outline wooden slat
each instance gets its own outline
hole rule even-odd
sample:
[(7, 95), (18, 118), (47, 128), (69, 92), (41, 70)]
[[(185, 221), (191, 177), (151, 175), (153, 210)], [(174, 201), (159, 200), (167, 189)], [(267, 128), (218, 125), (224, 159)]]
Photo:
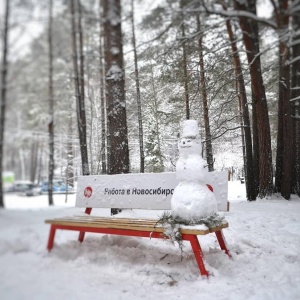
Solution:
[(156, 219), (138, 219), (120, 218), (112, 218), (114, 217), (108, 218), (104, 217), (90, 216), (75, 216), (75, 218), (79, 220), (82, 220), (91, 221), (89, 220), (103, 222), (119, 223), (134, 224), (141, 223), (146, 224), (153, 225), (157, 224), (158, 220)]
[(148, 220), (120, 219), (92, 218), (94, 217), (88, 218), (73, 218), (67, 217), (69, 218), (61, 218), (55, 219), (52, 221), (59, 222), (69, 222), (82, 224), (82, 223), (103, 224), (108, 224), (111, 226), (115, 225), (122, 226), (131, 226), (150, 227), (152, 228), (157, 225), (159, 227), (157, 224), (157, 220)]
[[(72, 217), (66, 217), (53, 219), (44, 221), (48, 224), (54, 224), (59, 225), (80, 227), (81, 226), (87, 227), (104, 228), (124, 229), (129, 230), (137, 230), (153, 232), (164, 232), (164, 227), (160, 224), (158, 224), (158, 220), (148, 219), (140, 219), (118, 218), (111, 218), (91, 216), (76, 216)], [(220, 226), (204, 230), (199, 229), (195, 226), (183, 226), (185, 227), (179, 230), (183, 234), (188, 234), (203, 235), (223, 229), (228, 227), (228, 222)]]
[(96, 218), (92, 217), (88, 218), (77, 218), (79, 217), (73, 218), (68, 217), (66, 218), (59, 218), (51, 220), (46, 220), (46, 223), (58, 224), (62, 222), (67, 223), (78, 224), (78, 226), (83, 225), (81, 224), (87, 225), (85, 224), (90, 223), (98, 227), (105, 226), (103, 225), (112, 226), (118, 226), (118, 228), (124, 226), (128, 227), (132, 226), (139, 227), (151, 227), (151, 231), (158, 221), (154, 220), (151, 220), (147, 223), (146, 220), (123, 219)]
[(112, 224), (108, 223), (90, 222), (79, 222), (73, 221), (75, 222), (69, 221), (54, 221), (50, 224), (57, 225), (61, 225), (79, 227), (83, 227), (102, 228), (109, 228), (118, 229), (135, 230), (146, 231), (153, 232), (151, 231), (159, 232), (163, 232), (165, 228), (157, 228), (146, 226), (138, 226), (122, 224), (116, 224), (118, 223)]

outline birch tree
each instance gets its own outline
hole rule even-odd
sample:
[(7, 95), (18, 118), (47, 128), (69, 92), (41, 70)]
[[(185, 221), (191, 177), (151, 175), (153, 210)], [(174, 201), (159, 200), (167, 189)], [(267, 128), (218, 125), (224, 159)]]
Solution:
[(106, 174), (107, 172), (107, 167), (106, 144), (106, 117), (105, 113), (106, 109), (105, 104), (105, 77), (104, 56), (103, 33), (103, 23), (102, 25), (103, 17), (101, 3), (101, 1), (99, 1), (99, 18), (100, 16), (99, 29), (100, 33), (99, 40), (99, 52), (100, 58), (99, 63), (100, 85), (100, 107), (101, 113), (100, 111), (101, 117), (101, 168), (102, 174)]
[(9, 48), (8, 41), (9, 25), (10, 5), (10, 1), (6, 0), (6, 5), (4, 21), (3, 44), (2, 54), (1, 71), (1, 78), (0, 111), (0, 208), (4, 207), (3, 186), (2, 176), (3, 174), (3, 150), (4, 142), (5, 120), (6, 103), (7, 89), (7, 83), (8, 61), (8, 46)]
[(48, 36), (49, 58), (49, 121), (48, 125), (49, 139), (49, 166), (48, 173), (49, 171), (48, 178), (48, 201), (49, 205), (54, 205), (53, 198), (53, 186), (54, 164), (54, 106), (53, 83), (53, 55), (52, 32), (52, 16), (53, 4), (53, 0), (49, 0), (49, 19)]

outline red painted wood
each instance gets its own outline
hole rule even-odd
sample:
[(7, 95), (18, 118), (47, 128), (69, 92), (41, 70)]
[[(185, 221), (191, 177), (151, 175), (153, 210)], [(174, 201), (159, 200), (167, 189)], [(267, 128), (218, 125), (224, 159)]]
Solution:
[(92, 210), (92, 208), (91, 207), (87, 207), (85, 210), (85, 213), (90, 215)]
[[(78, 239), (80, 243), (81, 242), (82, 243), (84, 239), (85, 233), (86, 232), (80, 232), (79, 235)], [(90, 207), (88, 207), (85, 209), (85, 213), (89, 215), (91, 214), (92, 208)]]
[[(91, 227), (62, 225), (53, 224), (51, 227), (48, 246), (49, 252), (53, 246), (54, 234), (56, 229), (78, 231), (84, 235), (85, 232), (108, 234), (142, 237), (153, 238), (169, 239), (161, 232), (153, 232), (138, 230), (117, 229), (109, 228), (99, 228)], [(197, 236), (188, 234), (183, 234), (182, 239), (190, 242), (201, 274), (203, 276), (210, 276), (206, 269), (203, 260), (203, 253), (199, 242)]]
[(182, 235), (184, 240), (189, 240), (191, 244), (196, 260), (201, 274), (203, 276), (209, 276), (209, 274), (205, 267), (203, 260), (204, 255), (203, 254), (198, 238), (194, 235)]
[(221, 249), (225, 251), (226, 254), (230, 257), (231, 257), (231, 254), (230, 254), (226, 244), (226, 241), (224, 236), (222, 230), (218, 231), (215, 232), (216, 235)]
[(129, 236), (146, 237), (149, 238), (166, 238), (163, 233), (157, 232), (142, 231), (136, 230), (119, 229), (109, 228), (98, 228), (92, 227), (61, 225), (53, 224), (52, 226), (56, 229), (68, 230), (77, 231), (84, 232), (82, 233), (89, 232), (94, 233), (111, 234)]
[(53, 247), (55, 234), (56, 228), (52, 225), (51, 224), (49, 236), (47, 248), (50, 252)]

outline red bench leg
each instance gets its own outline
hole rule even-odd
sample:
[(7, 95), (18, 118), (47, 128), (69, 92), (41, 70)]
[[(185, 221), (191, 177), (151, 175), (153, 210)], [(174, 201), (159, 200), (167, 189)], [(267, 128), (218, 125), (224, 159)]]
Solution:
[(53, 249), (54, 240), (56, 229), (53, 225), (51, 225), (50, 230), (49, 236), (48, 243), (47, 247), (48, 251), (51, 251), (52, 247)]
[(85, 233), (86, 232), (80, 232), (79, 234), (78, 241), (82, 243), (84, 239)]
[(192, 235), (188, 238), (191, 244), (194, 254), (202, 276), (209, 276), (209, 274), (205, 267), (203, 260), (203, 253), (198, 239), (197, 236), (193, 235)]
[(215, 232), (216, 235), (221, 249), (225, 251), (226, 254), (230, 257), (231, 257), (231, 254), (230, 254), (226, 244), (226, 241), (224, 236), (222, 230), (220, 230)]
[[(78, 239), (80, 243), (81, 242), (82, 243), (84, 239), (85, 233), (86, 232), (80, 232), (79, 235)], [(92, 210), (92, 208), (86, 208), (85, 213), (89, 215), (90, 215), (90, 214)]]

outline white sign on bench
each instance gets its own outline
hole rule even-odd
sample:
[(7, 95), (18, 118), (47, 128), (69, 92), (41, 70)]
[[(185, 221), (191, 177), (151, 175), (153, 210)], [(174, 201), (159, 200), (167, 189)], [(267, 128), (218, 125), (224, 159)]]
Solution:
[[(76, 207), (109, 208), (123, 208), (146, 209), (171, 210), (171, 200), (173, 191), (178, 183), (175, 172), (166, 172), (164, 173), (137, 173), (110, 175), (102, 175), (80, 176), (78, 180), (76, 203)], [(212, 186), (217, 202), (219, 212), (228, 210), (228, 171), (222, 171), (220, 172), (208, 172), (206, 183)]]

